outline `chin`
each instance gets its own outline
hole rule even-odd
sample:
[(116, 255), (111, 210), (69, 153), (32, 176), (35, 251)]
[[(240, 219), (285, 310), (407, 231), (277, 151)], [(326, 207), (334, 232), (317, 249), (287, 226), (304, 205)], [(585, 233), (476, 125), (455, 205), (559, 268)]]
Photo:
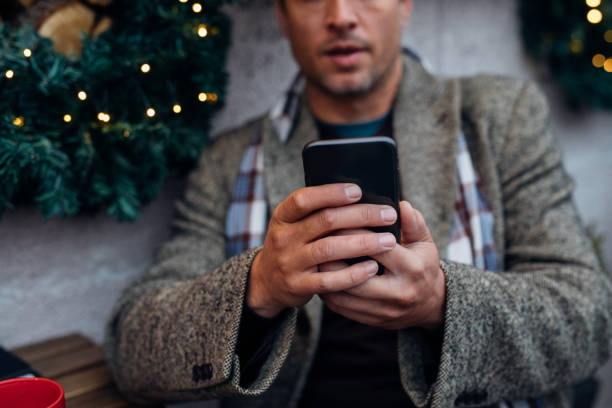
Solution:
[(331, 94), (341, 96), (360, 95), (366, 93), (372, 89), (375, 81), (371, 78), (363, 75), (350, 75), (342, 74), (335, 77), (327, 78), (321, 81), (316, 81), (318, 86), (325, 91)]

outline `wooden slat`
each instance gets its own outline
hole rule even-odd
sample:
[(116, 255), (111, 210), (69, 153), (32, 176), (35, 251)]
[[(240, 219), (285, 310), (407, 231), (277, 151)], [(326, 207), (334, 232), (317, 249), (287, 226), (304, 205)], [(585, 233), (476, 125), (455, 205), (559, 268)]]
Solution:
[(104, 363), (105, 359), (104, 353), (100, 347), (92, 345), (77, 351), (58, 355), (33, 363), (32, 367), (44, 376), (52, 379), (73, 372), (98, 364)]
[(108, 387), (92, 391), (66, 400), (66, 408), (126, 408), (129, 406), (129, 402), (125, 401), (113, 386)]
[(103, 364), (62, 376), (54, 379), (56, 381), (63, 387), (65, 394), (65, 398), (68, 399), (99, 389), (104, 388), (112, 384), (112, 380), (110, 372), (106, 364)]
[(93, 345), (91, 341), (79, 334), (73, 334), (67, 336), (51, 339), (50, 340), (35, 344), (18, 348), (10, 351), (30, 364), (33, 364), (41, 360), (62, 354), (72, 352)]

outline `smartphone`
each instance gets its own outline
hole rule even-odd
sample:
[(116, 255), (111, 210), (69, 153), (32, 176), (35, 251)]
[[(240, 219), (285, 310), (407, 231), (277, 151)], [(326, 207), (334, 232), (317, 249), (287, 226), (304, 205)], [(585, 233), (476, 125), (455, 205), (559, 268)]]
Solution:
[[(381, 204), (392, 206), (398, 214), (398, 218), (392, 226), (370, 227), (373, 232), (391, 232), (396, 238), (397, 243), (401, 243), (401, 229), (399, 217), (400, 185), (396, 144), (393, 139), (385, 136), (373, 136), (375, 137), (320, 140), (308, 143), (304, 148), (302, 154), (306, 186), (315, 186), (334, 183), (355, 183), (362, 189), (362, 197), (358, 203)], [(346, 260), (351, 264), (367, 260), (368, 256)], [(379, 275), (383, 273), (384, 267), (379, 264)]]

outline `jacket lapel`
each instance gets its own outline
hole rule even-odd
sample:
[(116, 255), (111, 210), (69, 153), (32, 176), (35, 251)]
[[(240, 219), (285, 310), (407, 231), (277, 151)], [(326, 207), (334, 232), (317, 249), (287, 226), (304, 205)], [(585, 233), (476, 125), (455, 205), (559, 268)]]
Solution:
[[(401, 183), (402, 197), (422, 213), (437, 245), (440, 256), (444, 256), (449, 240), (455, 197), (457, 135), (460, 124), (459, 108), (460, 104), (456, 81), (438, 79), (424, 70), (420, 63), (409, 57), (404, 57), (404, 72), (394, 107), (393, 122), (394, 137), (397, 144)], [(302, 103), (290, 139), (285, 143), (281, 142), (269, 118), (264, 121), (264, 170), (269, 207), (271, 211), (292, 192), (304, 186), (304, 179), (301, 153), (305, 144), (319, 138), (312, 114), (306, 103)]]
[(450, 241), (450, 235), (455, 196), (457, 137), (460, 128), (459, 95), (456, 80), (441, 80), (428, 73), (419, 63), (410, 58), (405, 58), (403, 79), (396, 100), (393, 117), (394, 138), (397, 144), (402, 193), (402, 197), (422, 213), (442, 258), (445, 254), (446, 248)]

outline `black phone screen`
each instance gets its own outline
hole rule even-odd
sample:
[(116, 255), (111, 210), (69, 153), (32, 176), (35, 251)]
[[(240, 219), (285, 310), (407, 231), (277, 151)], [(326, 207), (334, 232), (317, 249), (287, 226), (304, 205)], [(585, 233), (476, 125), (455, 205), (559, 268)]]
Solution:
[[(335, 139), (312, 142), (306, 145), (302, 153), (305, 175), (305, 186), (314, 186), (335, 183), (355, 183), (361, 187), (363, 194), (360, 203), (382, 204), (394, 207), (398, 215), (398, 220), (391, 226), (369, 228), (377, 232), (392, 232), (399, 244), (401, 242), (399, 212), (400, 188), (396, 145), (392, 138), (384, 137), (369, 137), (367, 138)], [(355, 263), (364, 259), (360, 258), (351, 261)]]

